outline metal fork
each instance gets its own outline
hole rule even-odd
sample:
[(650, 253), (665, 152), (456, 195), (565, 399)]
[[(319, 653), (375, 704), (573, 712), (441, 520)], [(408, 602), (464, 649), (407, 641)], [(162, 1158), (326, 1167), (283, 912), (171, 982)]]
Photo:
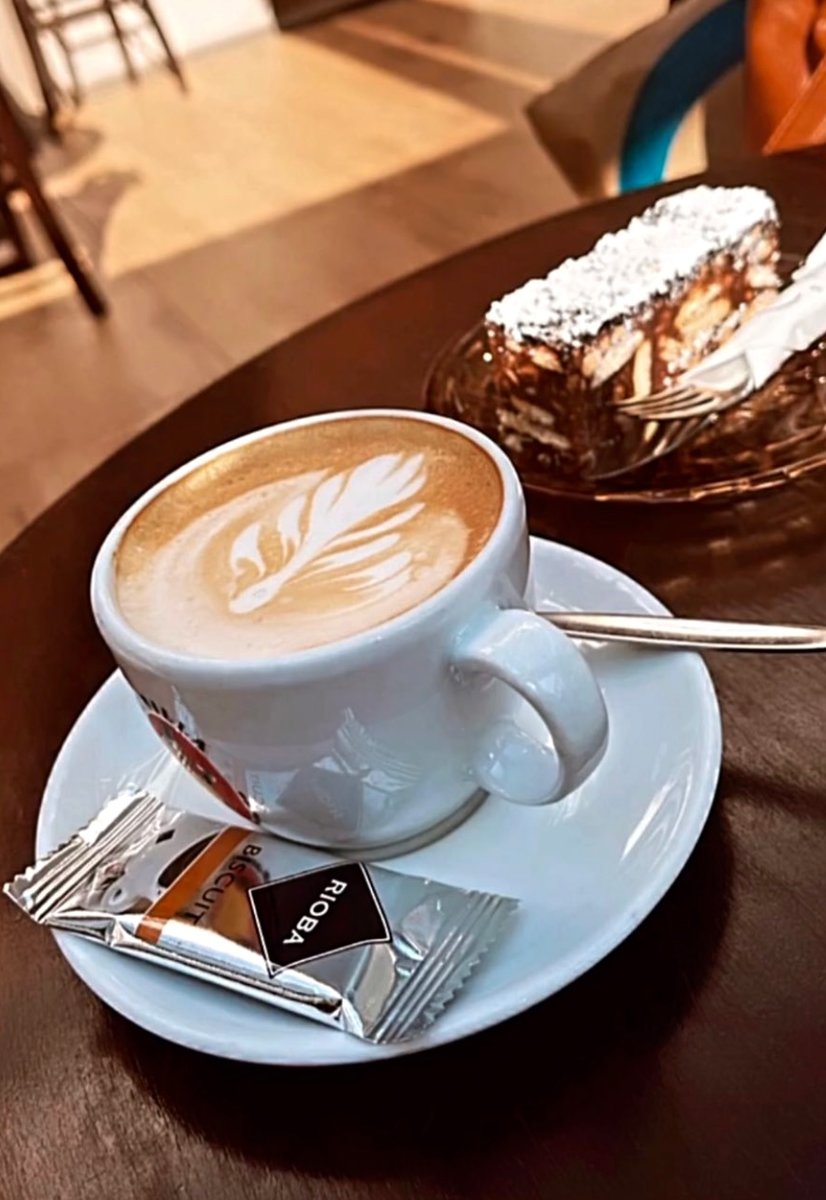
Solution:
[(638, 394), (616, 402), (616, 410), (624, 414), (646, 420), (682, 420), (713, 415), (719, 413), (736, 404), (746, 397), (751, 389), (751, 381), (747, 371), (744, 379), (729, 387), (675, 383), (670, 387), (645, 395)]
[[(794, 302), (790, 287), (779, 294), (778, 300), (751, 317), (731, 339), (664, 389), (648, 394), (637, 394), (616, 402), (616, 411), (644, 420), (668, 421), (714, 416), (739, 403), (773, 372), (765, 372), (760, 380), (755, 381), (744, 351), (737, 349), (737, 340), (757, 328), (757, 323), (771, 318), (773, 310), (780, 307), (779, 300), (784, 299), (784, 307)], [(792, 354), (808, 344), (810, 331), (801, 331), (797, 342), (776, 341), (769, 332), (765, 337), (763, 347), (778, 355), (774, 370)]]

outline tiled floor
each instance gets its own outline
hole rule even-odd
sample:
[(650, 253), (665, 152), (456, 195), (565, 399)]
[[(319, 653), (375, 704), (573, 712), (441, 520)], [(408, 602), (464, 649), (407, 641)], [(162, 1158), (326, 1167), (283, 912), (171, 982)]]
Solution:
[(628, 0), (622, 5), (596, 0), (385, 0), (292, 35), (268, 34), (213, 51), (188, 63), (192, 92), (184, 98), (165, 74), (149, 75), (138, 88), (115, 85), (93, 94), (61, 149), (49, 148), (41, 160), (48, 187), (95, 260), (113, 304), (110, 320), (97, 324), (86, 314), (58, 264), (48, 260), (28, 274), (0, 282), (0, 545), (129, 437), (234, 365), (312, 320), (409, 271), (576, 202), (571, 190), (535, 141), (522, 112), (527, 102), (606, 43), (665, 10), (663, 0)]

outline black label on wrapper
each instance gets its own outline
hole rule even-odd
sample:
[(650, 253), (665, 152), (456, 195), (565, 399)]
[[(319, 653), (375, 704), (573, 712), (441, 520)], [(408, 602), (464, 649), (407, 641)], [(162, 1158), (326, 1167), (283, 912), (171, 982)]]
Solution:
[(367, 870), (361, 863), (343, 863), (308, 871), (253, 887), (248, 894), (260, 941), (270, 974), (344, 950), (368, 944), (391, 941), (390, 929)]

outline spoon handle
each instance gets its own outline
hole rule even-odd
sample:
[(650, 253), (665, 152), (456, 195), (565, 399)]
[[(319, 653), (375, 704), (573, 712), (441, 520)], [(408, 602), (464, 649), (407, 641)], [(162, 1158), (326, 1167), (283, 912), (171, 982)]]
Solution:
[(546, 610), (538, 613), (570, 635), (589, 640), (626, 642), (672, 648), (789, 652), (794, 651), (826, 651), (826, 628), (683, 618), (664, 616), (563, 612)]

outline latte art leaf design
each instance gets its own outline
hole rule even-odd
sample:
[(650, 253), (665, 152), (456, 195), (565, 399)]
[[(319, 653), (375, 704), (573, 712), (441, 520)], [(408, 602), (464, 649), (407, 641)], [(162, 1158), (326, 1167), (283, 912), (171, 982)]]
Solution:
[(413, 556), (403, 547), (400, 529), (424, 509), (423, 502), (408, 503), (424, 488), (427, 477), (423, 454), (381, 454), (351, 469), (323, 477), (311, 491), (294, 496), (269, 523), (258, 519), (245, 526), (231, 544), (228, 563), (236, 586), (253, 576), (253, 581), (240, 587), (230, 598), (229, 607), (234, 614), (250, 614), (271, 602), (287, 587), (314, 576), (335, 572), (338, 587), (353, 594), (365, 590), (381, 596), (403, 584), (410, 576)]
[(230, 562), (233, 576), (237, 578), (245, 569), (245, 564), (249, 564), (256, 570), (259, 577), (266, 572), (266, 566), (259, 544), (263, 524), (259, 521), (254, 521), (243, 530), (233, 542), (230, 552)]

